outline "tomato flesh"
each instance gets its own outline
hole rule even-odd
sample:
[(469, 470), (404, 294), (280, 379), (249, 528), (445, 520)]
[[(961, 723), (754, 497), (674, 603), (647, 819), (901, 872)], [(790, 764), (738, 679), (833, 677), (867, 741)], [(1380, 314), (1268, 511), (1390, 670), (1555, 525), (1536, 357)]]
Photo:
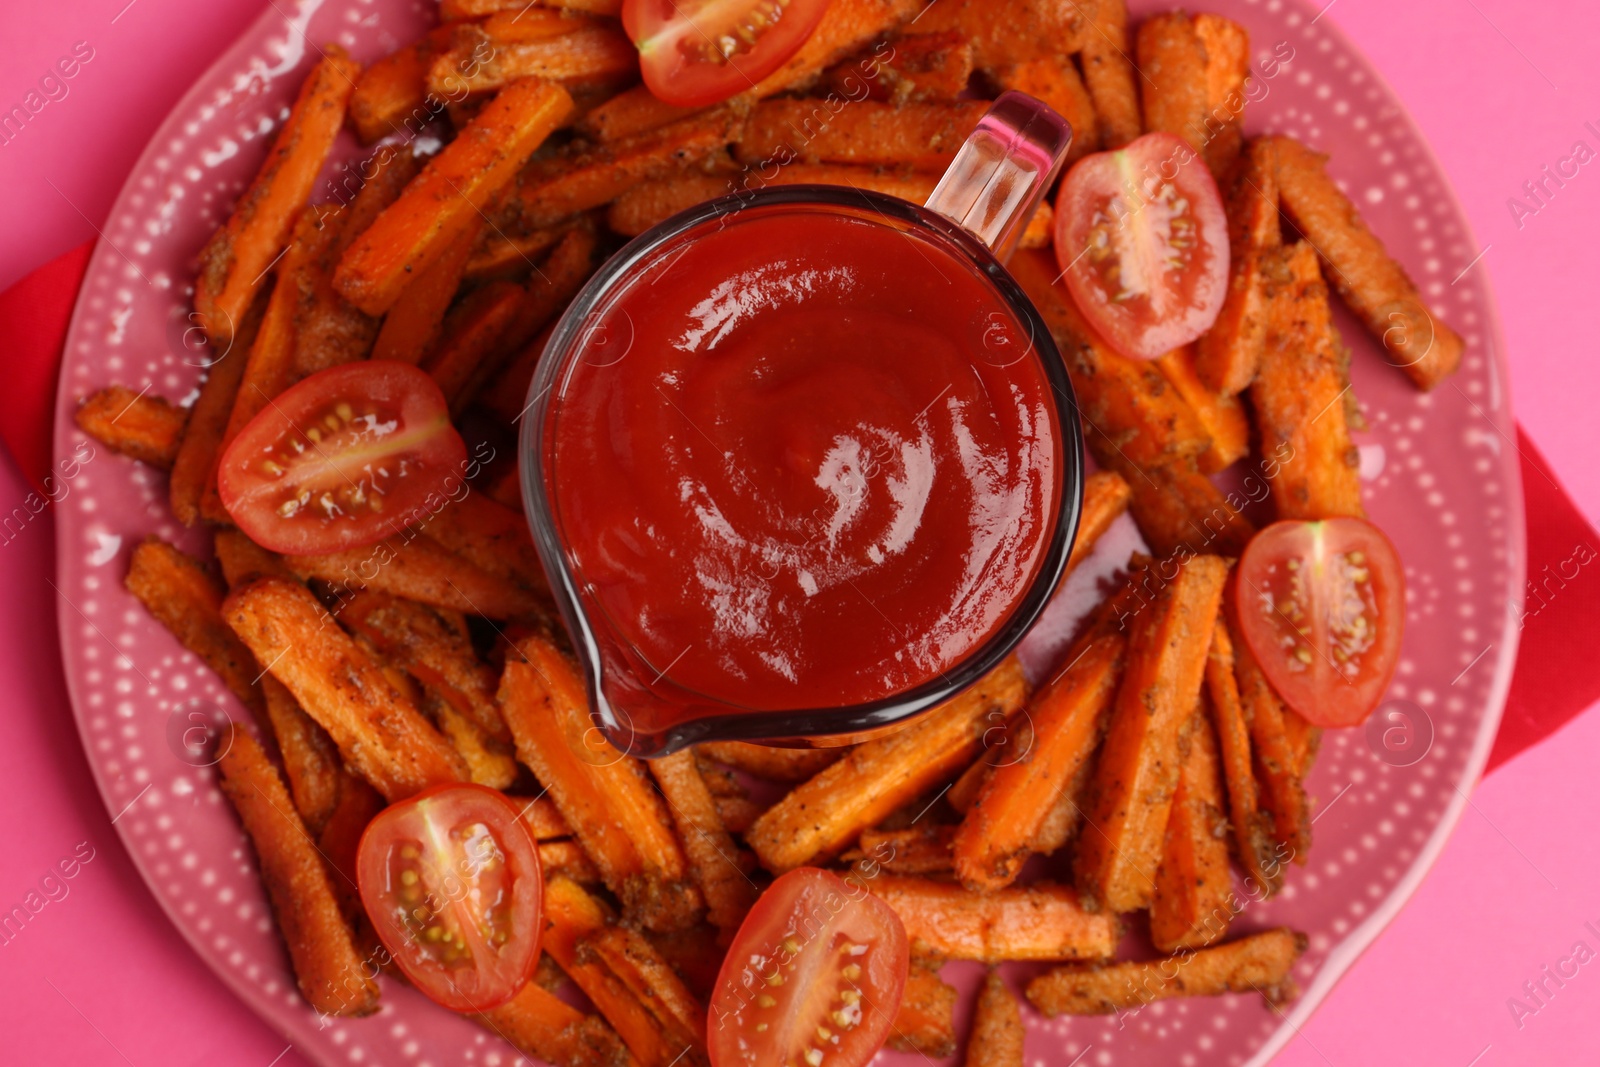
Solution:
[(1345, 517), (1316, 521), (1283, 521), (1257, 533), (1243, 552), (1238, 568), (1237, 610), (1241, 633), (1271, 685), (1286, 703), (1314, 725), (1345, 728), (1365, 721), (1381, 699), (1396, 669), (1404, 624), (1404, 578), (1398, 554), (1383, 533), (1366, 520)]
[(665, 102), (683, 107), (704, 107), (751, 88), (786, 62), (809, 38), (827, 9), (828, 0), (626, 0), (622, 13), (623, 25), (640, 52), (644, 81), (654, 95)]
[(474, 784), (439, 786), (387, 808), (376, 817), (362, 836), (357, 855), (357, 880), (363, 904), (382, 943), (414, 985), (442, 1006), (461, 1012), (481, 1012), (509, 1001), (525, 985), (536, 963), (542, 924), (542, 877), (536, 845), (514, 804), (497, 791)]
[(448, 404), (434, 381), (419, 368), (399, 362), (369, 361), (334, 367), (308, 377), (272, 400), (236, 437), (218, 463), (218, 487), (222, 503), (239, 528), (266, 549), (286, 554), (313, 555), (370, 545), (402, 529), (458, 491), (467, 465), (466, 446), (450, 422)]
[(1226, 295), (1229, 259), (1226, 216), (1217, 186), (1203, 160), (1177, 135), (1158, 132), (1144, 135), (1118, 150), (1087, 155), (1073, 166), (1063, 182), (1056, 204), (1055, 250), (1075, 302), (1100, 335), (1122, 355), (1150, 360), (1195, 340), (1215, 323)]
[(909, 966), (909, 943), (901, 920), (886, 903), (868, 893), (859, 875), (848, 880), (816, 868), (799, 868), (780, 877), (764, 893), (741, 926), (725, 958), (709, 1005), (708, 1050), (713, 1067), (861, 1067), (872, 1059), (887, 1038), (902, 997)]

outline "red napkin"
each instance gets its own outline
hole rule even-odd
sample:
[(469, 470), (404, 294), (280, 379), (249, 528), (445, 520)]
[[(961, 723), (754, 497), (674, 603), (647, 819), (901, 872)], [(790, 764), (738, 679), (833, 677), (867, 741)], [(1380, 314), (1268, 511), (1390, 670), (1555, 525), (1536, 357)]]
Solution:
[[(1600, 553), (1600, 536), (1578, 511), (1520, 426), (1518, 439), (1528, 524), (1528, 585), (1520, 649), (1504, 718), (1488, 763), (1490, 770), (1552, 733), (1600, 698), (1600, 658), (1592, 654), (1600, 645), (1600, 582), (1574, 580)], [(0, 351), (8, 356), (9, 387), (0, 391), (0, 433), (25, 475), (39, 485), (51, 466), (51, 421), (60, 359), (71, 312), (92, 248), (90, 242), (43, 266), (0, 295)]]

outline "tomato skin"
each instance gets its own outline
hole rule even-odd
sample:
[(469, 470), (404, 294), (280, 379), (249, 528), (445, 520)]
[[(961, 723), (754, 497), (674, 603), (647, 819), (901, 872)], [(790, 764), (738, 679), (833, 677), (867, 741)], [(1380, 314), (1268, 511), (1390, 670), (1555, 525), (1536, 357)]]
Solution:
[(498, 791), (471, 783), (438, 786), (386, 808), (366, 828), (357, 850), (357, 881), (363, 905), (382, 943), (410, 981), (432, 1000), (453, 1011), (478, 1013), (508, 1002), (528, 982), (537, 961), (542, 927), (542, 874), (536, 845), (515, 804)]
[[(622, 12), (623, 27), (640, 51), (643, 77), (648, 88), (661, 101), (683, 107), (705, 107), (749, 89), (783, 65), (808, 39), (825, 14), (829, 0), (625, 0)], [(731, 51), (725, 57), (718, 45), (731, 42)]]
[(888, 1036), (901, 1001), (909, 967), (909, 942), (900, 919), (888, 905), (868, 892), (859, 873), (847, 879), (817, 868), (800, 868), (782, 875), (764, 892), (739, 929), (723, 963), (708, 1007), (708, 1050), (712, 1067), (770, 1067), (774, 1064), (807, 1064), (807, 1051), (820, 1052), (825, 1067), (862, 1067), (874, 1057)]
[(1180, 137), (1159, 131), (1141, 136), (1120, 149), (1087, 155), (1070, 169), (1057, 196), (1054, 241), (1059, 265), (1078, 308), (1113, 349), (1132, 358), (1155, 359), (1198, 338), (1215, 323), (1226, 295), (1230, 253), (1226, 218), (1221, 195), (1203, 159)]
[(1364, 519), (1341, 517), (1317, 521), (1281, 520), (1258, 533), (1247, 546), (1237, 566), (1236, 613), (1242, 636), (1273, 688), (1287, 704), (1315, 726), (1348, 727), (1363, 723), (1378, 705), (1397, 667), (1405, 617), (1404, 571), (1397, 552), (1382, 531)]
[(218, 462), (218, 489), (224, 508), (251, 540), (272, 551), (293, 555), (317, 555), (370, 545), (394, 534), (461, 491), (467, 464), (467, 448), (450, 421), (448, 405), (434, 380), (416, 366), (392, 361), (367, 361), (333, 367), (307, 377), (274, 399), (240, 431)]

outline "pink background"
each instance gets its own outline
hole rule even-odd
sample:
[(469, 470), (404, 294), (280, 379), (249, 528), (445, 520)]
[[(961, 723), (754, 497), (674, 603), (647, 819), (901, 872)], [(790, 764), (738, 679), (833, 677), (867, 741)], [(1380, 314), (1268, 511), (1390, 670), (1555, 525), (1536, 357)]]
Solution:
[[(1587, 1), (1445, 0), (1398, 5), (1382, 0), (1335, 0), (1325, 15), (1353, 37), (1406, 102), (1451, 176), (1486, 255), (1474, 270), (1488, 270), (1500, 302), (1519, 417), (1590, 520), (1600, 522), (1600, 473), (1593, 463), (1600, 362), (1591, 357), (1593, 287), (1600, 268), (1600, 167), (1590, 165), (1518, 227), (1506, 202), (1581, 139), (1600, 150), (1600, 77), (1591, 49), (1600, 15)], [(47, 513), (0, 549), (0, 676), (9, 726), (0, 754), (0, 808), (9, 814), (0, 874), (0, 912), (19, 904), (40, 879), (87, 841), (94, 857), (14, 941), (0, 945), (0, 1000), (6, 1059), (16, 1062), (291, 1065), (304, 1061), (225, 989), (179, 940), (129, 864), (89, 781), (57, 663), (51, 524)], [(1600, 857), (1591, 814), (1600, 810), (1600, 709), (1591, 709), (1555, 737), (1500, 769), (1481, 786), (1444, 856), (1400, 918), (1360, 961), (1277, 1063), (1299, 1065), (1418, 1061), (1459, 1065), (1592, 1061), (1600, 977), (1585, 967), (1519, 1027), (1506, 1002), (1583, 940), (1598, 950), (1600, 922)], [(0, 113), (17, 103), (82, 40), (94, 55), (19, 135), (0, 146), (0, 287), (94, 234), (147, 137), (191, 82), (260, 10), (259, 0), (60, 0), (0, 5)], [(20, 502), (27, 489), (8, 457), (0, 461), (0, 502)]]

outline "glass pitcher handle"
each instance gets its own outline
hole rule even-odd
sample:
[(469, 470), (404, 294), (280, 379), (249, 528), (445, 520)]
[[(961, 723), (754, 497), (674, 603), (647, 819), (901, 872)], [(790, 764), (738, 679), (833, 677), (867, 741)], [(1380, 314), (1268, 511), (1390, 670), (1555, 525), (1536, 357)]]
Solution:
[(1071, 126), (1049, 106), (1030, 96), (1009, 90), (997, 99), (965, 142), (924, 206), (951, 219), (985, 243), (1002, 263), (1009, 259), (1030, 218), (1061, 169), (1073, 137)]

